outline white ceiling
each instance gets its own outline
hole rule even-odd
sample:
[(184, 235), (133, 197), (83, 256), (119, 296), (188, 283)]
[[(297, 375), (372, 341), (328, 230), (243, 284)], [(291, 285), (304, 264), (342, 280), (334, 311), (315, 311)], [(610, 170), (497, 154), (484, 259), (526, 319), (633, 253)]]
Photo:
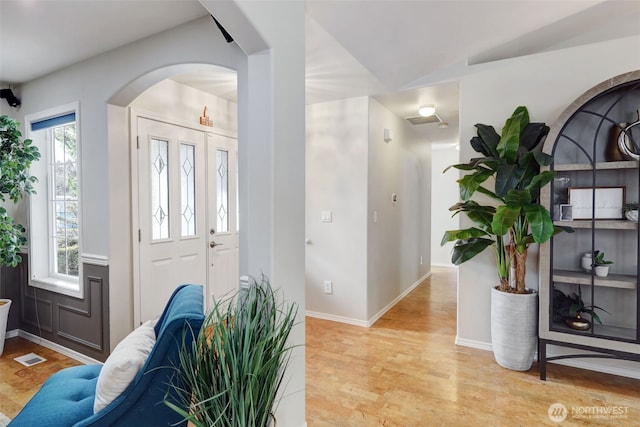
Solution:
[[(640, 33), (640, 0), (466, 0), (337, 0), (307, 0), (306, 64), (307, 68), (307, 104), (358, 96), (373, 96), (400, 117), (416, 116), (415, 110), (421, 104), (435, 104), (442, 119), (450, 124), (448, 129), (441, 130), (434, 123), (415, 127), (431, 141), (446, 142), (458, 140), (458, 86), (454, 79), (469, 64), (480, 63), (628, 36)], [(7, 84), (23, 83), (93, 56), (208, 14), (198, 0), (0, 0), (0, 82)], [(233, 74), (222, 70), (220, 74), (199, 74), (176, 76), (175, 80), (229, 99), (235, 98), (235, 79)], [(640, 54), (640, 50), (621, 54)]]

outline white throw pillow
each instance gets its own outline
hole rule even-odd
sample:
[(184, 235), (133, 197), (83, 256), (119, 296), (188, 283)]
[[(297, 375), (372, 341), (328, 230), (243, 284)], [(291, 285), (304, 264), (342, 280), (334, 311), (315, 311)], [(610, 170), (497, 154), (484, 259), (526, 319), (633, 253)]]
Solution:
[(135, 377), (144, 364), (156, 340), (154, 329), (155, 319), (146, 322), (132, 332), (117, 345), (102, 367), (97, 383), (94, 404), (94, 413), (98, 412), (107, 406), (123, 392)]

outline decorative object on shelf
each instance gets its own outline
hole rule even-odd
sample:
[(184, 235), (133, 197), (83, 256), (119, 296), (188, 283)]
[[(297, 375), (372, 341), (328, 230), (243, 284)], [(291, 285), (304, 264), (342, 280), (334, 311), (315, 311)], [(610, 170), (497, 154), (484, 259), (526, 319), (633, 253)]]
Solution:
[[(452, 253), (452, 264), (459, 265), (471, 259), (491, 246), (495, 251), (499, 285), (492, 289), (491, 327), (494, 356), (499, 365), (513, 370), (529, 370), (532, 364), (537, 342), (537, 293), (527, 288), (525, 282), (527, 250), (530, 244), (547, 242), (553, 234), (563, 231), (573, 231), (568, 227), (554, 226), (550, 212), (538, 203), (540, 190), (554, 179), (555, 175), (553, 171), (540, 172), (540, 166), (549, 166), (553, 157), (541, 151), (542, 143), (550, 129), (543, 123), (530, 123), (527, 108), (521, 106), (507, 119), (500, 136), (491, 125), (476, 124), (477, 134), (470, 142), (472, 148), (483, 155), (478, 158), (473, 158), (467, 163), (449, 166), (445, 171), (452, 167), (470, 173), (458, 180), (462, 202), (449, 208), (454, 214), (465, 213), (475, 226), (466, 229), (445, 231), (442, 241), (443, 245), (451, 241), (456, 241)], [(498, 204), (482, 205), (471, 199), (476, 192), (489, 196)], [(516, 286), (510, 286), (509, 273), (513, 266)], [(484, 182), (492, 183), (492, 188), (483, 187)]]
[(199, 117), (199, 123), (202, 125), (210, 127), (213, 127), (213, 123), (212, 121), (207, 114), (207, 106), (204, 106), (202, 116)]
[(584, 253), (581, 259), (581, 266), (587, 273), (591, 273), (592, 269), (593, 261), (592, 253)]
[(560, 213), (559, 220), (562, 221), (569, 221), (573, 220), (572, 204), (561, 204), (560, 207)]
[(632, 203), (626, 203), (623, 208), (623, 213), (626, 219), (630, 221), (638, 222), (639, 215), (638, 214), (638, 205), (637, 201)]
[[(622, 211), (624, 203), (625, 187), (612, 187), (592, 188), (569, 188), (569, 197), (572, 207), (572, 219), (618, 219), (622, 218)], [(595, 199), (595, 209), (594, 206), (594, 197)]]
[(604, 252), (596, 250), (594, 253), (594, 261), (593, 266), (594, 264), (595, 275), (599, 277), (607, 277), (609, 270), (609, 265), (613, 264), (613, 261), (607, 260), (604, 259)]
[(606, 149), (606, 157), (607, 161), (640, 160), (640, 142), (636, 136), (635, 139), (632, 133), (634, 129), (633, 128), (640, 125), (640, 109), (637, 109), (638, 120), (632, 123), (621, 122), (613, 125), (611, 129), (609, 142)]
[(558, 174), (554, 178), (553, 184), (554, 194), (553, 220), (562, 220), (562, 207), (567, 205), (569, 201), (568, 194), (568, 188), (570, 187), (571, 181), (570, 177), (565, 174)]
[(553, 308), (552, 316), (553, 322), (558, 323), (565, 323), (568, 318), (570, 317), (569, 312), (574, 300), (559, 290), (554, 286), (553, 293)]
[(601, 324), (603, 324), (599, 316), (595, 311), (597, 309), (609, 314), (609, 312), (598, 306), (594, 305), (586, 306), (582, 297), (581, 286), (577, 285), (578, 293), (573, 293), (567, 297), (573, 302), (569, 308), (569, 316), (566, 321), (567, 324), (575, 329), (584, 330), (582, 327), (584, 322), (588, 322), (590, 327), (590, 322), (583, 318), (584, 313), (590, 315), (592, 319)]
[(580, 313), (578, 313), (575, 318), (570, 318), (566, 320), (567, 325), (573, 329), (585, 331), (585, 330), (589, 330), (591, 327), (591, 322), (588, 320), (582, 318)]

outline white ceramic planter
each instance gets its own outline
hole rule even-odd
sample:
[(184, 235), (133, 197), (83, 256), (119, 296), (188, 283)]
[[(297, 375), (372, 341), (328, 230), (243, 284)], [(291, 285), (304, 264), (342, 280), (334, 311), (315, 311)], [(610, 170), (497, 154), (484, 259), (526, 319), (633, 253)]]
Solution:
[(610, 266), (606, 265), (595, 266), (595, 275), (599, 277), (607, 277), (609, 272), (609, 267)]
[(491, 301), (491, 332), (494, 357), (497, 363), (501, 366), (512, 370), (523, 371), (529, 370), (532, 366), (537, 346), (538, 310), (538, 295), (535, 291), (530, 294), (515, 294), (498, 291), (496, 288), (492, 288)]
[(3, 353), (5, 337), (9, 311), (11, 303), (11, 300), (5, 299), (0, 299), (0, 356)]

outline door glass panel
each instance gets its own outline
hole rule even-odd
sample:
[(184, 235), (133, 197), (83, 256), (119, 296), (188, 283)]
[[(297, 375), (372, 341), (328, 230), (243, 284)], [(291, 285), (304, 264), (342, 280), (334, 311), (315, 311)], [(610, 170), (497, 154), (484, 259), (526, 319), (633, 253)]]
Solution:
[(217, 187), (217, 201), (216, 205), (217, 213), (217, 228), (218, 232), (229, 232), (229, 214), (228, 209), (229, 205), (228, 184), (228, 151), (218, 149), (216, 152)]
[(181, 234), (183, 237), (196, 235), (196, 216), (195, 193), (195, 147), (192, 145), (180, 143), (181, 189), (181, 211), (182, 221)]
[(165, 239), (170, 237), (169, 230), (169, 184), (168, 161), (168, 141), (151, 138), (151, 154), (150, 158), (151, 164), (151, 212), (152, 234), (152, 240)]

